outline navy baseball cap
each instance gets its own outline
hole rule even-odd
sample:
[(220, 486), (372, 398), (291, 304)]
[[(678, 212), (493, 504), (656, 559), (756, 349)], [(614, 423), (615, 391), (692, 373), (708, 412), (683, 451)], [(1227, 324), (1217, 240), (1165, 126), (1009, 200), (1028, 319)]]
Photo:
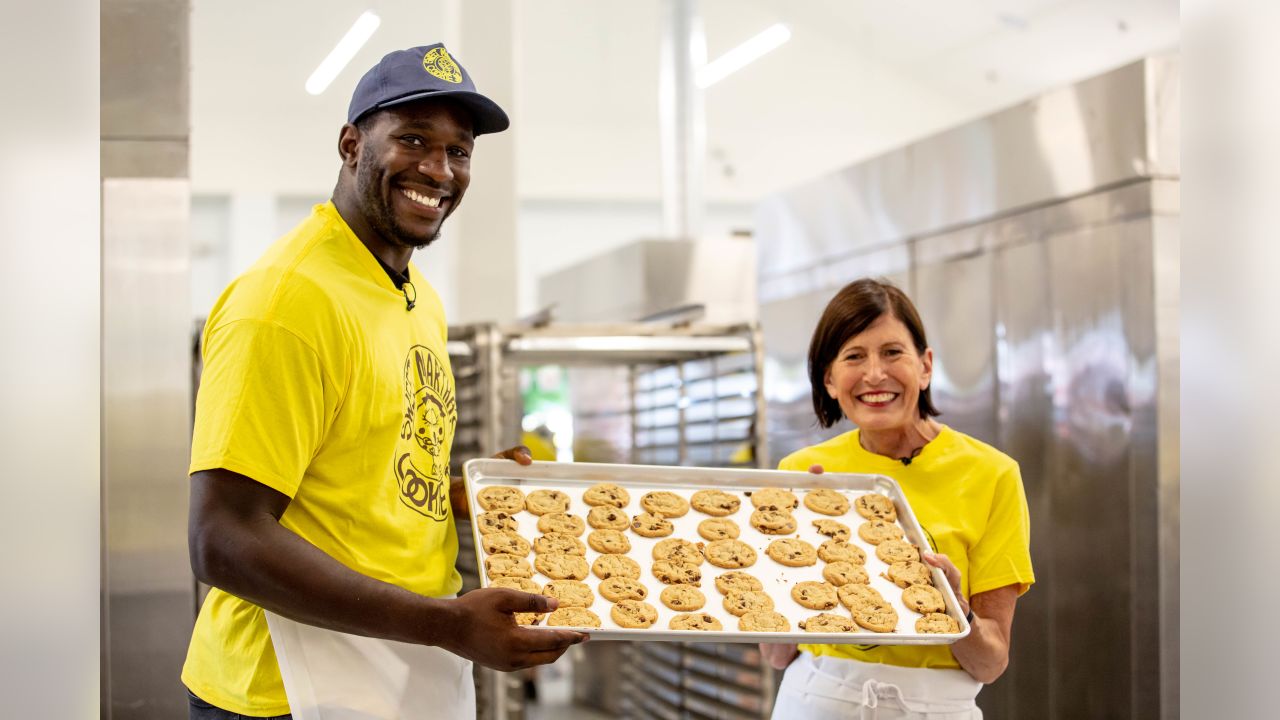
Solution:
[(399, 104), (430, 97), (446, 97), (467, 107), (473, 115), (475, 135), (499, 132), (507, 129), (510, 123), (507, 115), (496, 103), (478, 92), (467, 71), (458, 64), (441, 43), (388, 53), (360, 79), (352, 96), (348, 113), (348, 122), (354, 124), (361, 118), (375, 111)]

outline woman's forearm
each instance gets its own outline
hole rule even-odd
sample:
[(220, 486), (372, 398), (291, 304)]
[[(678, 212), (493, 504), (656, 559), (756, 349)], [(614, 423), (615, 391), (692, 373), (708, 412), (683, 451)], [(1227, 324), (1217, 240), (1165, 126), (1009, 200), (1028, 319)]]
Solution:
[(988, 684), (999, 678), (1008, 665), (1011, 627), (1017, 596), (1017, 586), (1007, 586), (974, 595), (971, 599), (971, 606), (974, 616), (969, 635), (952, 645), (952, 653), (963, 669), (980, 682)]

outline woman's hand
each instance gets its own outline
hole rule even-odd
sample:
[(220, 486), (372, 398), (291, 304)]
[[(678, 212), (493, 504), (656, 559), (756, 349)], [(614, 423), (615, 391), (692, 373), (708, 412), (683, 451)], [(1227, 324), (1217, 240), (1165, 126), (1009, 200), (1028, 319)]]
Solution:
[(759, 647), (762, 657), (767, 664), (777, 670), (784, 670), (798, 655), (798, 646), (794, 644), (760, 643)]
[(956, 597), (963, 615), (968, 615), (970, 606), (967, 598), (963, 596), (961, 589), (961, 573), (945, 554), (921, 552), (921, 560), (927, 564), (942, 570)]

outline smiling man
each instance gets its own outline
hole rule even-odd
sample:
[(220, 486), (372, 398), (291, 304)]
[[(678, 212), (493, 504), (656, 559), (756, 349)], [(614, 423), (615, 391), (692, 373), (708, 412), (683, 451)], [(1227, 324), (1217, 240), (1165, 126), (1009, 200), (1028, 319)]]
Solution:
[[(446, 351), (447, 326), (439, 298), (410, 261), (414, 250), (431, 244), (466, 192), (477, 136), (507, 129), (508, 117), (482, 94), (441, 44), (388, 53), (358, 84), (337, 143), (342, 165), (332, 199), (277, 242), (221, 295), (207, 320), (192, 450), (189, 544), (194, 574), (213, 588), (199, 612), (183, 673), (193, 718), (288, 717), (294, 702), (357, 710), (365, 716), (475, 717), (469, 660), (504, 671), (553, 661), (585, 635), (570, 631), (519, 627), (513, 613), (548, 613), (555, 600), (507, 589), (479, 590), (454, 599), (460, 586), (454, 513), (466, 512), (449, 480), (449, 453), (457, 418), (453, 379)], [(315, 682), (291, 698), (280, 670), (283, 659), (302, 677), (325, 665), (340, 669), (342, 683)], [(336, 683), (358, 691), (340, 697), (316, 698)], [(394, 672), (382, 672), (369, 658), (393, 658)], [(523, 448), (502, 454), (527, 464)]]

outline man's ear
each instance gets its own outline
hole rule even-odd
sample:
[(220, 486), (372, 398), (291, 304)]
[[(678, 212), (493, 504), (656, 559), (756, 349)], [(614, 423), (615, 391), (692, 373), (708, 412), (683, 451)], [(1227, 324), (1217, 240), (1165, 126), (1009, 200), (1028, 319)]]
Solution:
[(360, 131), (354, 124), (346, 123), (341, 127), (338, 145), (339, 155), (345, 168), (355, 170), (360, 154), (360, 146), (362, 139)]

